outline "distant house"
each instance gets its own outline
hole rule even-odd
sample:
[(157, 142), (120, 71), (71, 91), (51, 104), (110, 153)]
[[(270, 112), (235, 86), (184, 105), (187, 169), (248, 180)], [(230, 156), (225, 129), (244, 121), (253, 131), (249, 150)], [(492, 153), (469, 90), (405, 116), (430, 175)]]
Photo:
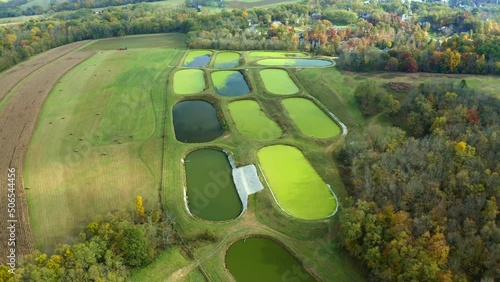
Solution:
[(319, 13), (314, 13), (310, 15), (310, 19), (313, 20), (321, 20), (322, 15)]

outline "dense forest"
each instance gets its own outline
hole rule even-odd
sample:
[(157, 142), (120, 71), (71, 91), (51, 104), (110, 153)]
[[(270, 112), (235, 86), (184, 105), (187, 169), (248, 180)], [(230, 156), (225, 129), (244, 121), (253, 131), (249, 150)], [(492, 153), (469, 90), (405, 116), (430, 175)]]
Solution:
[[(500, 278), (500, 225), (498, 203), (500, 195), (500, 101), (467, 88), (466, 81), (459, 83), (423, 84), (409, 93), (408, 99), (401, 107), (400, 111), (387, 111), (387, 99), (378, 99), (379, 103), (360, 105), (364, 113), (373, 115), (382, 112), (395, 115), (391, 120), (400, 120), (405, 131), (395, 126), (387, 129), (369, 127), (365, 133), (350, 134), (337, 158), (347, 173), (344, 179), (349, 186), (355, 203), (341, 213), (341, 236), (340, 243), (351, 255), (360, 260), (366, 265), (373, 280), (380, 281), (494, 281)], [(358, 92), (375, 92), (368, 82), (359, 86)], [(376, 96), (366, 93), (365, 97)]]
[(469, 12), (459, 8), (453, 8), (437, 3), (423, 3), (413, 2), (409, 5), (398, 2), (385, 2), (380, 5), (365, 5), (360, 1), (351, 1), (349, 5), (341, 1), (334, 0), (315, 4), (294, 4), (282, 5), (275, 8), (266, 8), (223, 10), (219, 13), (210, 13), (208, 9), (198, 13), (196, 9), (180, 6), (176, 8), (165, 6), (154, 7), (142, 4), (116, 8), (108, 8), (97, 14), (88, 8), (72, 12), (61, 12), (43, 20), (32, 20), (22, 24), (0, 26), (0, 71), (5, 69), (33, 55), (57, 46), (80, 40), (135, 34), (170, 32), (181, 32), (189, 34), (187, 44), (191, 48), (229, 49), (234, 50), (299, 50), (312, 52), (319, 55), (338, 56), (338, 68), (354, 71), (384, 71), (489, 74), (500, 74), (500, 7), (494, 6), (473, 9)]

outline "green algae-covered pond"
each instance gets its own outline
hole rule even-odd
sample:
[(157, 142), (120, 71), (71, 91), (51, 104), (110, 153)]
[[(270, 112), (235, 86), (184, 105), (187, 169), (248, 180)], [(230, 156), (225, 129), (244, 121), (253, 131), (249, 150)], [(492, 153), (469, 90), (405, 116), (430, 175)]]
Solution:
[(280, 244), (268, 238), (246, 238), (238, 241), (231, 245), (226, 253), (225, 262), (227, 268), (237, 282), (252, 282), (293, 281), (299, 281), (312, 282), (317, 281), (304, 268), (298, 259), (294, 256)]
[(221, 52), (216, 55), (214, 65), (215, 68), (227, 69), (236, 67), (240, 65), (240, 54), (236, 52)]
[(242, 211), (242, 204), (232, 178), (232, 171), (226, 154), (222, 151), (211, 149), (199, 149), (188, 154), (184, 161), (186, 170), (187, 188), (187, 199), (190, 212), (194, 215), (200, 218), (212, 221), (223, 221), (233, 219), (239, 216)]
[(173, 107), (173, 121), (175, 134), (177, 140), (186, 143), (195, 143), (211, 141), (222, 135), (223, 131), (217, 115), (216, 108), (211, 104), (205, 101), (197, 100), (192, 101), (186, 101), (180, 102)]
[(257, 154), (259, 162), (265, 177), (279, 205), (288, 213), (298, 218), (309, 220), (321, 219), (330, 216), (335, 212), (337, 203), (336, 198), (323, 180), (305, 157), (300, 150), (295, 147), (286, 145), (272, 145), (260, 149)]
[(184, 61), (184, 62), (183, 66), (190, 67), (203, 67), (208, 65), (211, 59), (213, 52), (206, 50), (196, 50), (194, 51), (189, 51)]
[(311, 100), (303, 98), (285, 98), (282, 102), (287, 111), (304, 135), (317, 138), (327, 138), (336, 136), (340, 134), (341, 130), (339, 126), (324, 112), (313, 102)]
[(216, 71), (211, 74), (212, 80), (216, 91), (219, 95), (224, 96), (240, 96), (246, 94), (250, 92), (248, 85), (244, 77), (241, 72), (237, 71)]
[(325, 60), (319, 59), (293, 59), (285, 58), (287, 59), (280, 58), (276, 58), (278, 59), (265, 59), (257, 61), (257, 64), (267, 66), (286, 66), (309, 67), (324, 67), (333, 65), (332, 61)]
[(176, 94), (182, 95), (186, 95), (199, 93), (205, 89), (205, 85), (204, 72), (198, 69), (184, 69), (176, 72), (173, 77), (173, 87)]
[(281, 136), (283, 132), (276, 122), (270, 119), (262, 110), (260, 106), (256, 101), (250, 100), (241, 100), (232, 102), (229, 105), (229, 110), (239, 132), (244, 136), (257, 140), (272, 140)]
[(304, 57), (308, 57), (309, 55), (305, 53), (295, 52), (283, 52), (265, 51), (252, 51), (248, 53), (249, 56), (254, 57), (283, 57), (292, 58), (296, 57), (297, 58)]
[(266, 89), (270, 92), (274, 94), (281, 95), (288, 95), (298, 93), (299, 89), (291, 78), (286, 70), (278, 69), (264, 69), (259, 72), (260, 77), (263, 82)]

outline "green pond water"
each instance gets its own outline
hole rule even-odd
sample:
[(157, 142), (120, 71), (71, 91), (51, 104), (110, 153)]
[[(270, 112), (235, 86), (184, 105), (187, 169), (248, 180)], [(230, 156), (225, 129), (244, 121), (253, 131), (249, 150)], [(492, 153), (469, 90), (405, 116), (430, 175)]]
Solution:
[(184, 61), (184, 66), (189, 67), (203, 67), (209, 64), (209, 63), (211, 59), (212, 53), (211, 51), (203, 50), (197, 50), (195, 51), (190, 51), (187, 55)]
[(335, 212), (337, 203), (336, 199), (324, 181), (305, 157), (300, 150), (295, 147), (286, 145), (273, 145), (261, 148), (257, 153), (259, 163), (269, 186), (275, 197), (279, 205), (288, 213), (298, 218), (309, 220), (321, 219), (330, 216)]
[(312, 67), (321, 67), (330, 66), (334, 64), (330, 61), (318, 59), (284, 59), (278, 58), (280, 59), (265, 59), (257, 61), (257, 64), (267, 66), (291, 66)]
[(176, 72), (173, 77), (173, 86), (175, 94), (184, 95), (194, 94), (202, 92), (205, 88), (205, 84), (204, 73), (202, 70), (196, 69), (184, 69)]
[(214, 65), (215, 68), (220, 68), (225, 69), (232, 68), (236, 67), (240, 65), (240, 54), (236, 52), (221, 52), (216, 55)]
[(274, 94), (281, 95), (288, 95), (298, 93), (299, 89), (291, 78), (286, 70), (278, 69), (264, 69), (259, 72), (260, 77), (264, 84), (264, 85), (268, 91)]
[(248, 53), (248, 55), (252, 57), (284, 57), (293, 58), (308, 57), (309, 55), (305, 53), (289, 52), (281, 52), (263, 51), (253, 51)]
[(186, 101), (180, 102), (173, 107), (173, 121), (175, 133), (177, 140), (186, 143), (195, 143), (211, 141), (222, 135), (223, 131), (217, 115), (216, 108), (211, 104), (205, 101), (194, 100), (196, 101)]
[(232, 178), (232, 171), (226, 154), (222, 151), (211, 149), (201, 149), (189, 153), (184, 162), (186, 170), (188, 207), (192, 214), (200, 218), (212, 221), (223, 221), (233, 219), (239, 216), (242, 210), (242, 205)]
[(236, 125), (239, 132), (244, 136), (257, 140), (272, 140), (280, 137), (283, 133), (282, 129), (278, 125), (278, 124), (269, 118), (262, 110), (260, 106), (256, 101), (250, 100), (242, 100), (231, 102), (228, 107), (231, 115)]
[(287, 111), (304, 135), (317, 138), (327, 138), (336, 136), (340, 134), (341, 130), (339, 126), (324, 112), (313, 102), (311, 100), (303, 98), (287, 98), (281, 101)]
[(286, 281), (292, 282), (299, 281), (312, 282), (316, 281), (304, 268), (298, 259), (282, 246), (278, 243), (270, 239), (264, 238), (249, 238), (238, 241), (231, 245), (227, 251), (225, 259), (226, 266), (229, 271), (237, 282), (263, 282)]
[(241, 72), (237, 71), (216, 71), (211, 74), (212, 80), (216, 91), (219, 95), (224, 96), (240, 96), (246, 94), (250, 92), (248, 85), (244, 77)]

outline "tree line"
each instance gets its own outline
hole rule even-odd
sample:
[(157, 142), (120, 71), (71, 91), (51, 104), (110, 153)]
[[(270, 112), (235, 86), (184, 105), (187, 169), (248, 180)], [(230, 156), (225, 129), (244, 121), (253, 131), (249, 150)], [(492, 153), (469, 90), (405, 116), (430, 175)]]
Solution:
[[(61, 45), (80, 40), (149, 33), (172, 32), (188, 33), (186, 45), (191, 48), (242, 50), (272, 50), (305, 51), (320, 55), (338, 56), (338, 68), (354, 71), (384, 71), (492, 74), (500, 74), (500, 26), (495, 19), (500, 10), (486, 7), (480, 12), (464, 12), (458, 9), (430, 3), (413, 3), (409, 5), (364, 5), (359, 1), (352, 1), (348, 4), (341, 1), (334, 0), (312, 5), (302, 3), (282, 5), (272, 8), (263, 8), (223, 10), (219, 13), (212, 13), (204, 8), (200, 13), (195, 9), (179, 6), (175, 8), (140, 4), (117, 8), (108, 8), (97, 14), (89, 9), (57, 13), (48, 19), (40, 20), (31, 20), (23, 24), (0, 26), (0, 71), (5, 69), (33, 55)], [(438, 40), (430, 34), (438, 33), (442, 37), (441, 27), (453, 28), (454, 32)], [(402, 19), (400, 13), (410, 13), (414, 16)], [(493, 16), (484, 22), (484, 16)]]

